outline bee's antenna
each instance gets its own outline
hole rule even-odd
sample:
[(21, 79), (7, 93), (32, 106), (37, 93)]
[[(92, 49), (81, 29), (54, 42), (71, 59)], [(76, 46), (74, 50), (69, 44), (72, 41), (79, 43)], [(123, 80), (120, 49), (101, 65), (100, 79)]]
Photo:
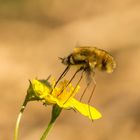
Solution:
[(57, 58), (63, 61), (64, 58), (60, 57)]
[(62, 64), (63, 62), (64, 65), (68, 65), (67, 60), (67, 58), (63, 57), (65, 58), (59, 57), (58, 57)]

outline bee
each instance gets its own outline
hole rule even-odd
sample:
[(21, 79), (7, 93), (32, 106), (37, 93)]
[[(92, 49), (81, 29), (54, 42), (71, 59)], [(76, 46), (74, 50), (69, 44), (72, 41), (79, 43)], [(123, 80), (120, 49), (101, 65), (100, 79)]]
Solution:
[[(78, 69), (70, 81), (71, 82), (72, 80), (79, 71), (84, 70), (82, 71), (86, 72), (88, 78), (87, 78), (89, 82), (88, 82), (87, 86), (82, 95), (81, 98), (81, 100), (84, 94), (91, 82), (93, 80), (96, 87), (96, 83), (94, 79), (93, 78), (95, 73), (95, 69), (97, 69), (101, 71), (104, 71), (108, 73), (112, 73), (116, 67), (116, 63), (113, 57), (109, 53), (104, 50), (94, 47), (88, 47), (84, 46), (82, 47), (78, 47), (74, 48), (73, 52), (66, 57), (62, 58), (60, 58), (63, 64), (68, 66), (66, 67), (69, 68), (71, 66), (77, 66), (78, 68)], [(82, 79), (82, 74), (80, 79)], [(95, 87), (94, 88), (92, 92), (94, 91)], [(91, 95), (92, 97), (92, 94)], [(90, 98), (91, 100), (91, 97)]]
[[(95, 71), (95, 69), (97, 69), (101, 71), (104, 71), (108, 73), (112, 73), (116, 67), (116, 63), (112, 55), (111, 55), (107, 52), (104, 50), (95, 47), (81, 46), (83, 47), (78, 47), (74, 48), (73, 52), (71, 53), (66, 57), (62, 58), (60, 58), (62, 63), (63, 64), (67, 66), (66, 68), (58, 79), (56, 83), (57, 84), (59, 80), (64, 77), (72, 66), (77, 66), (78, 69), (77, 70), (70, 80), (68, 84), (71, 83), (71, 82), (77, 74), (78, 72), (82, 71), (81, 76), (79, 80), (76, 85), (76, 86), (79, 84), (83, 77), (84, 72), (86, 73), (88, 81), (87, 84), (86, 88), (85, 88), (81, 97), (80, 99), (81, 101), (85, 93), (92, 81), (94, 82), (94, 86), (92, 90), (91, 94), (88, 101), (88, 104), (90, 104), (91, 99), (96, 86), (96, 83), (94, 79)], [(90, 114), (90, 110), (89, 108), (89, 112)], [(92, 116), (91, 117), (92, 119)]]
[(59, 59), (61, 59), (63, 64), (69, 66), (78, 66), (82, 71), (82, 69), (86, 71), (94, 72), (94, 71), (96, 68), (100, 70), (101, 71), (106, 71), (108, 73), (112, 73), (116, 67), (116, 63), (113, 57), (114, 56), (112, 56), (107, 52), (101, 49), (99, 49), (95, 47), (76, 47), (72, 53), (66, 57), (62, 58)]
[[(97, 69), (101, 71), (104, 71), (108, 73), (112, 73), (116, 67), (116, 63), (112, 55), (107, 52), (104, 50), (95, 47), (81, 46), (83, 47), (78, 47), (74, 48), (73, 52), (68, 55), (67, 57), (61, 58), (60, 57), (62, 64), (63, 64), (67, 66), (63, 73), (62, 74), (59, 78), (57, 82), (66, 75), (71, 66), (77, 66), (78, 70), (75, 73), (71, 79), (69, 83), (73, 80), (77, 73), (82, 70), (83, 71), (80, 80), (81, 80), (83, 76), (83, 72), (86, 72), (87, 76), (89, 80), (87, 87), (89, 86), (92, 80), (93, 81), (94, 81), (95, 85), (97, 84), (95, 82), (93, 78), (95, 73), (95, 69)], [(85, 92), (87, 88), (86, 88), (84, 92), (85, 94)]]

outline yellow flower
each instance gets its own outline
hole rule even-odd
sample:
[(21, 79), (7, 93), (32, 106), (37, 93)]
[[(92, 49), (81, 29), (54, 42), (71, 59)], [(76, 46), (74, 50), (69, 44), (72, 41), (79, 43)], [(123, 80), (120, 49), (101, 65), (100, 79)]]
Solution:
[(101, 113), (99, 112), (93, 107), (87, 104), (80, 102), (74, 98), (75, 95), (78, 91), (80, 87), (78, 85), (75, 89), (70, 83), (68, 87), (67, 88), (68, 81), (65, 80), (61, 82), (54, 88), (55, 82), (54, 80), (52, 86), (48, 86), (50, 85), (49, 83), (47, 84), (41, 81), (37, 80), (33, 80), (31, 81), (32, 87), (32, 89), (36, 97), (40, 98), (43, 102), (44, 103), (48, 105), (55, 105), (57, 104), (60, 108), (67, 109), (72, 109), (76, 110), (82, 114), (83, 115), (87, 117), (92, 120), (98, 119), (101, 118)]

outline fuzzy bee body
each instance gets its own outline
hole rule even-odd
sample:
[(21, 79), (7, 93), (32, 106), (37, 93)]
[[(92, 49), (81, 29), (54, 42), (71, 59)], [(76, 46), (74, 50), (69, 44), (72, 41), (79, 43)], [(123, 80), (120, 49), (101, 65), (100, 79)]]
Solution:
[(106, 71), (108, 73), (112, 73), (116, 66), (116, 63), (113, 57), (107, 52), (103, 50), (99, 49), (95, 47), (76, 47), (78, 48), (74, 48), (73, 54), (72, 52), (68, 57), (62, 58), (62, 63), (66, 65), (73, 65), (78, 66), (82, 69), (90, 71), (94, 71), (95, 67), (96, 68), (102, 71)]

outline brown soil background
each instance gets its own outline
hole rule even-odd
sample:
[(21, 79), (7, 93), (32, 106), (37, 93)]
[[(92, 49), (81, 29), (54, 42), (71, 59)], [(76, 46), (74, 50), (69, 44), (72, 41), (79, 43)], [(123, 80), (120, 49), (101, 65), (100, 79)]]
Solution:
[[(13, 139), (13, 134), (17, 115), (29, 84), (27, 79), (40, 78), (45, 78), (51, 74), (58, 78), (64, 67), (57, 58), (60, 57), (66, 56), (72, 51), (75, 46), (84, 45), (96, 46), (112, 53), (117, 62), (117, 69), (110, 75), (97, 71), (95, 77), (97, 85), (92, 103), (103, 115), (102, 119), (94, 122), (93, 123), (86, 118), (75, 112), (70, 110), (66, 111), (64, 110), (58, 120), (51, 134), (49, 135), (48, 140), (138, 140), (140, 137), (140, 0), (108, 0), (104, 1), (90, 0), (39, 0), (0, 0), (0, 100), (0, 140), (9, 140)], [(38, 140), (48, 123), (50, 116), (50, 107), (45, 108), (41, 103), (33, 102), (28, 105), (24, 115), (21, 121), (19, 140)], [(74, 73), (74, 68), (70, 71)]]

